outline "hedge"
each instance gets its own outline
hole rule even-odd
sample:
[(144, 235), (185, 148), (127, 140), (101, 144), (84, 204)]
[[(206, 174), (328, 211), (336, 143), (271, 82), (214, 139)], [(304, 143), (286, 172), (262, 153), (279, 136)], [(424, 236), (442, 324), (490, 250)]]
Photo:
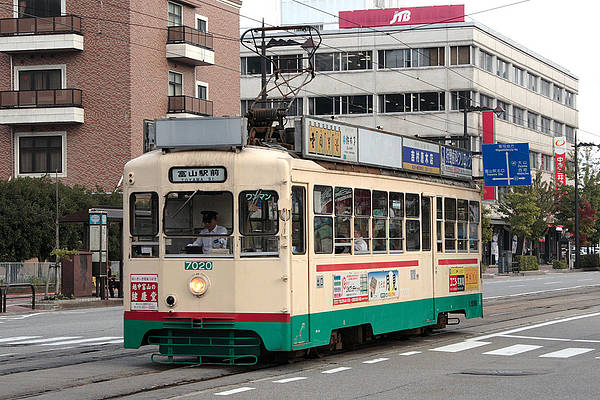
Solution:
[(600, 265), (600, 260), (599, 255), (593, 254), (589, 255), (580, 255), (580, 267), (583, 268), (598, 268)]
[(522, 255), (516, 257), (517, 263), (518, 261), (520, 271), (530, 271), (539, 270), (539, 266), (538, 261), (536, 256), (532, 255)]
[(554, 260), (553, 263), (553, 269), (565, 269), (567, 268), (567, 264), (565, 261), (559, 260)]

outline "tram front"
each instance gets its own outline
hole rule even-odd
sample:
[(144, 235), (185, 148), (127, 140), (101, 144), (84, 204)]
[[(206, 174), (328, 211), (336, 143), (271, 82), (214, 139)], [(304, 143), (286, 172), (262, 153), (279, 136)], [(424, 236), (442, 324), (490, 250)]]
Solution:
[(152, 357), (157, 362), (173, 362), (243, 364), (255, 364), (262, 348), (272, 351), (290, 351), (290, 311), (289, 265), (283, 253), (288, 247), (283, 209), (289, 209), (289, 156), (286, 152), (262, 148), (246, 147), (240, 151), (193, 150), (171, 152), (153, 151), (129, 162), (125, 168), (124, 209), (130, 211), (125, 215), (124, 256), (124, 326), (125, 348), (137, 348), (143, 345), (158, 345), (158, 351)]

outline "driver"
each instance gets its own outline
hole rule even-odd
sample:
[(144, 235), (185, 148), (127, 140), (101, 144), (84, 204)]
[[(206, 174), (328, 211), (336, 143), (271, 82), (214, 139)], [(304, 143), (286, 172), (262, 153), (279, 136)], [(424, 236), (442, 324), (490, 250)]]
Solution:
[[(200, 232), (201, 235), (227, 235), (227, 230), (225, 227), (217, 225), (217, 217), (218, 213), (215, 211), (202, 211), (203, 218), (202, 220), (205, 226)], [(204, 254), (210, 253), (213, 248), (226, 248), (227, 241), (225, 238), (213, 237), (200, 237), (191, 244), (191, 246), (201, 246)]]

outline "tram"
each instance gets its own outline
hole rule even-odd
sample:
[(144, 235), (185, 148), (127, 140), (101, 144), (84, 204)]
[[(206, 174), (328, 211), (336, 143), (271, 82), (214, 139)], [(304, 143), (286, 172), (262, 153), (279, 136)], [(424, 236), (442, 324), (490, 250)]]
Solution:
[(255, 364), (263, 352), (306, 352), (324, 347), (333, 348), (390, 332), (444, 327), (452, 313), (468, 318), (483, 317), (480, 272), (481, 247), (480, 190), (470, 179), (471, 157), (466, 152), (443, 145), (318, 118), (302, 117), (293, 146), (248, 146), (243, 118), (216, 118), (156, 121), (157, 149), (126, 163), (124, 191), (124, 344), (127, 349), (157, 344), (154, 361), (248, 365)]

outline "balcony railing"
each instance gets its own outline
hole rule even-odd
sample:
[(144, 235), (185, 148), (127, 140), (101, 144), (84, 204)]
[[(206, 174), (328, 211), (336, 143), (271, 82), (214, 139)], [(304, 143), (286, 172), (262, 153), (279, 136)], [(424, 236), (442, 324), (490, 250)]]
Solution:
[(213, 116), (213, 102), (206, 100), (193, 97), (180, 95), (181, 96), (169, 96), (168, 105), (168, 113), (187, 113), (206, 116)]
[(4, 109), (9, 108), (29, 108), (64, 107), (82, 107), (82, 91), (79, 89), (50, 89), (48, 90), (35, 90), (13, 91), (4, 91), (0, 92), (0, 108)]
[(168, 33), (167, 44), (184, 43), (206, 48), (212, 50), (213, 48), (213, 34), (203, 32), (187, 26), (172, 26), (168, 28)]
[(12, 18), (0, 19), (0, 36), (8, 36), (28, 34), (48, 34), (71, 33), (81, 34), (81, 17), (73, 15), (64, 15), (66, 16), (43, 17)]

